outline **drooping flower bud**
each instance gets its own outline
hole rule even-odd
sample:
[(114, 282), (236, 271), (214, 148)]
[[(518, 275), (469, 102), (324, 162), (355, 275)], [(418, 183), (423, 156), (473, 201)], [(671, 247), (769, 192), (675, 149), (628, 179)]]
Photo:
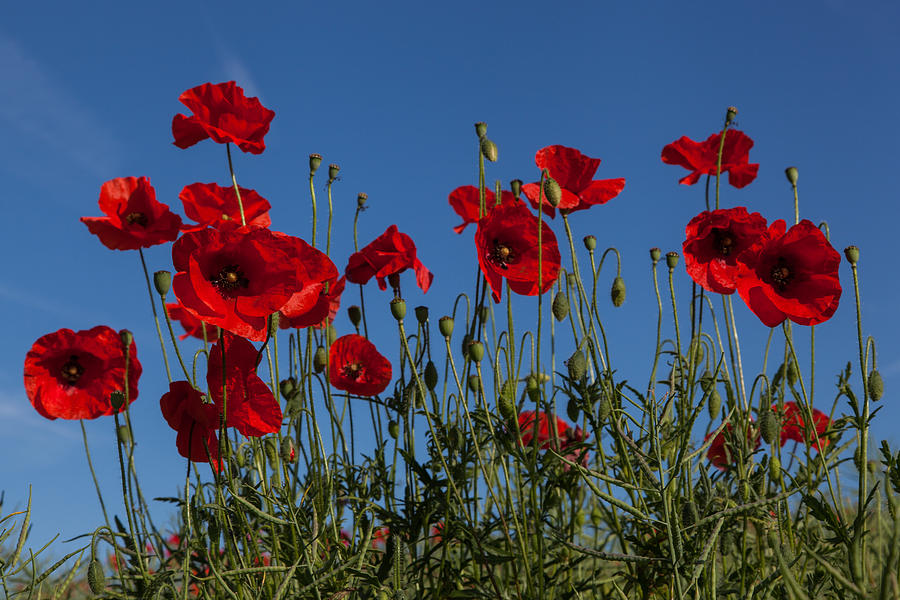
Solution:
[(120, 425), (117, 429), (117, 438), (119, 442), (125, 445), (130, 444), (132, 440), (131, 431), (127, 425)]
[(587, 366), (586, 357), (580, 349), (576, 349), (576, 350), (565, 363), (566, 364), (569, 376), (573, 380), (580, 380), (585, 375)]
[(293, 376), (288, 378), (281, 381), (279, 385), (279, 389), (282, 396), (286, 401), (292, 397), (294, 392), (296, 388), (296, 381)]
[(503, 418), (511, 421), (516, 418), (516, 384), (515, 380), (511, 379), (502, 384), (498, 400), (498, 411)]
[(551, 309), (554, 318), (558, 321), (565, 319), (569, 312), (569, 304), (566, 294), (559, 290), (554, 298)]
[(337, 178), (340, 170), (340, 166), (333, 163), (329, 165), (329, 169), (328, 173), (329, 177), (329, 183), (334, 182)]
[(588, 235), (583, 238), (583, 242), (586, 249), (590, 252), (595, 251), (597, 243), (596, 241), (596, 237), (592, 235)]
[(115, 390), (110, 393), (110, 403), (113, 409), (117, 411), (121, 408), (125, 401), (125, 397), (123, 392), (119, 390)]
[(707, 406), (709, 415), (711, 420), (715, 420), (718, 417), (721, 407), (722, 400), (717, 388), (713, 387), (709, 396)]
[(579, 418), (581, 410), (580, 406), (576, 398), (570, 398), (567, 403), (566, 412), (567, 410), (567, 415), (572, 422), (577, 422)]
[(510, 182), (510, 187), (514, 197), (518, 200), (520, 197), (521, 192), (521, 188), (523, 184), (522, 180), (518, 179), (515, 179)]
[(357, 204), (358, 208), (362, 208), (365, 206), (368, 197), (366, 193), (359, 193), (357, 199)]
[(451, 337), (454, 327), (454, 319), (449, 316), (444, 316), (439, 319), (439, 330), (442, 335), (446, 338)]
[(771, 444), (780, 437), (780, 429), (781, 429), (778, 417), (772, 409), (765, 409), (759, 416), (759, 426), (761, 435), (763, 439), (767, 444)]
[(487, 128), (487, 124), (483, 122), (475, 122), (475, 128), (476, 134), (479, 138), (483, 138), (486, 134)]
[(780, 483), (781, 479), (781, 464), (780, 460), (776, 454), (773, 454), (769, 461), (769, 475), (770, 481), (774, 484)]
[(679, 253), (672, 251), (666, 254), (666, 262), (669, 269), (673, 269), (677, 266), (679, 259)]
[(654, 265), (660, 260), (661, 256), (661, 250), (656, 247), (650, 249), (650, 257)]
[(429, 310), (427, 306), (417, 306), (414, 310), (417, 321), (421, 324), (424, 324), (428, 319), (429, 314)]
[(468, 343), (467, 348), (468, 356), (473, 362), (480, 363), (483, 358), (484, 354), (484, 345), (479, 341), (475, 340)]
[(477, 374), (473, 374), (469, 376), (467, 383), (469, 388), (472, 392), (476, 392), (480, 391), (481, 387), (481, 380)]
[(89, 564), (88, 571), (88, 581), (90, 589), (94, 594), (99, 595), (105, 591), (106, 585), (105, 576), (100, 562), (97, 558), (92, 558)]
[(496, 162), (498, 159), (498, 149), (495, 143), (487, 137), (482, 137), (480, 146), (481, 152), (485, 159), (491, 162)]
[(285, 436), (282, 440), (280, 450), (281, 459), (286, 463), (291, 464), (295, 462), (297, 458), (296, 453), (296, 449), (294, 441), (291, 436)]
[(264, 442), (264, 451), (268, 462), (270, 466), (275, 466), (277, 459), (279, 450), (276, 438), (272, 437), (267, 437)]
[(611, 411), (611, 404), (609, 400), (605, 394), (600, 398), (597, 404), (597, 415), (598, 421), (602, 423), (609, 415)]
[(537, 376), (531, 374), (526, 379), (526, 392), (530, 400), (537, 402), (540, 398), (540, 391), (539, 382)]
[(562, 191), (558, 182), (554, 179), (548, 176), (543, 183), (543, 191), (546, 198), (550, 205), (554, 207), (558, 206), (562, 198)]
[(361, 321), (362, 316), (360, 307), (356, 305), (350, 305), (347, 310), (348, 317), (354, 327), (358, 327)]
[(171, 282), (172, 276), (171, 272), (165, 270), (155, 271), (153, 279), (154, 285), (159, 295), (164, 299), (171, 288)]
[(437, 384), (438, 380), (438, 372), (433, 362), (429, 360), (426, 365), (424, 372), (424, 380), (426, 385), (429, 390), (434, 390)]
[(401, 321), (405, 318), (406, 312), (406, 304), (404, 300), (400, 298), (396, 298), (390, 301), (390, 309), (393, 316), (397, 321)]
[(858, 247), (852, 245), (845, 248), (844, 253), (847, 260), (852, 266), (858, 263), (859, 257), (859, 251)]
[(309, 165), (310, 175), (314, 174), (322, 163), (322, 155), (315, 153), (309, 155)]
[(399, 437), (399, 423), (395, 420), (390, 420), (388, 424), (388, 430), (389, 434), (393, 439), (397, 440)]
[(800, 374), (799, 369), (795, 361), (791, 361), (788, 365), (787, 372), (787, 378), (788, 384), (792, 387), (796, 384), (799, 378)]
[(792, 166), (785, 169), (785, 173), (788, 180), (792, 186), (796, 186), (798, 181), (798, 177), (799, 173), (797, 168)]
[(325, 369), (327, 362), (327, 352), (323, 346), (318, 346), (314, 354), (313, 361), (313, 366), (316, 373), (321, 373)]
[(730, 125), (738, 113), (738, 109), (733, 106), (728, 106), (726, 113), (726, 117), (725, 124)]
[(884, 385), (883, 379), (878, 370), (873, 369), (870, 373), (868, 379), (868, 389), (870, 397), (877, 402), (883, 397)]
[(615, 276), (611, 290), (611, 299), (614, 306), (618, 308), (625, 302), (626, 290), (624, 279), (619, 276)]

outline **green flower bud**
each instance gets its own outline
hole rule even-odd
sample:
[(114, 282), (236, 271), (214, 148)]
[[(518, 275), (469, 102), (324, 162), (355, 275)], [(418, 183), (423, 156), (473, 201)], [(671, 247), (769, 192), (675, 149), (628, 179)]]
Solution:
[(590, 515), (592, 524), (596, 527), (600, 527), (603, 523), (603, 513), (599, 507), (595, 505), (591, 510), (591, 514)]
[(611, 298), (612, 302), (615, 307), (619, 307), (625, 302), (626, 291), (624, 279), (619, 276), (615, 276), (611, 290)]
[(553, 301), (551, 310), (554, 317), (557, 321), (561, 321), (566, 318), (569, 312), (569, 303), (566, 294), (560, 290), (555, 296)]
[(470, 342), (467, 347), (469, 358), (478, 364), (483, 359), (484, 353), (484, 348), (483, 344), (479, 341), (475, 340)]
[(738, 109), (733, 106), (728, 106), (726, 113), (726, 118), (725, 122), (726, 126), (731, 124), (738, 113)]
[(579, 509), (580, 510), (576, 511), (573, 517), (573, 522), (576, 528), (580, 529), (584, 526), (585, 520), (585, 514), (583, 510)]
[(656, 247), (650, 249), (649, 254), (654, 265), (660, 260), (661, 256), (661, 250)]
[(779, 438), (781, 429), (778, 417), (772, 409), (765, 409), (759, 416), (759, 422), (760, 432), (763, 439), (767, 444), (772, 444), (775, 440)]
[(397, 321), (401, 321), (405, 318), (406, 312), (406, 304), (404, 300), (400, 298), (394, 298), (390, 303), (390, 309), (393, 316)]
[(388, 430), (389, 434), (393, 439), (397, 440), (399, 437), (399, 423), (395, 420), (390, 420), (388, 424)]
[(117, 437), (120, 443), (127, 445), (131, 443), (132, 439), (130, 430), (127, 425), (120, 425), (117, 429)]
[(328, 173), (329, 177), (329, 183), (335, 181), (339, 173), (340, 169), (339, 165), (333, 163), (329, 165), (329, 169)]
[(586, 249), (590, 252), (594, 251), (596, 248), (596, 237), (592, 235), (588, 235), (583, 238), (583, 242)]
[(878, 370), (873, 369), (870, 373), (868, 379), (868, 388), (870, 397), (877, 402), (883, 397), (884, 385), (883, 379)]
[(858, 247), (852, 245), (845, 248), (844, 253), (847, 260), (851, 265), (856, 265), (859, 259), (859, 251)]
[(566, 411), (570, 421), (577, 422), (579, 418), (581, 410), (577, 398), (570, 398), (567, 403)]
[(540, 388), (538, 378), (534, 375), (529, 375), (526, 379), (526, 392), (528, 396), (532, 401), (537, 402), (540, 398)]
[(778, 484), (781, 480), (781, 469), (782, 469), (780, 460), (777, 455), (773, 454), (769, 461), (769, 472), (768, 472), (770, 480), (773, 484)]
[(469, 376), (467, 383), (469, 388), (472, 392), (476, 392), (480, 391), (481, 387), (481, 383), (480, 379), (477, 374), (472, 374), (474, 375)]
[(416, 318), (418, 322), (424, 324), (428, 319), (429, 311), (427, 306), (417, 306), (414, 310)]
[(279, 384), (279, 389), (282, 396), (287, 402), (293, 394), (296, 387), (296, 380), (292, 377), (282, 380)]
[(125, 396), (123, 392), (119, 390), (114, 390), (110, 395), (110, 403), (114, 410), (117, 411), (122, 407), (125, 401)]
[(706, 393), (714, 384), (712, 373), (708, 370), (705, 370), (701, 376), (700, 375), (699, 381), (701, 388)]
[(314, 174), (322, 163), (322, 155), (315, 153), (309, 155), (309, 165), (310, 175)]
[(515, 383), (512, 379), (502, 384), (498, 402), (498, 413), (506, 420), (511, 421), (516, 418)]
[(424, 380), (425, 384), (429, 390), (434, 390), (437, 384), (438, 380), (438, 372), (433, 362), (429, 360), (426, 365), (424, 372)]
[(155, 271), (153, 279), (155, 287), (159, 295), (164, 299), (171, 288), (171, 282), (172, 276), (171, 272), (165, 270)]
[(362, 315), (360, 307), (356, 305), (350, 305), (347, 310), (348, 317), (354, 327), (358, 327), (362, 319)]
[(550, 205), (554, 207), (558, 206), (562, 198), (562, 191), (558, 182), (554, 179), (548, 176), (543, 183), (543, 192)]
[(93, 593), (99, 595), (103, 593), (106, 587), (106, 582), (104, 573), (100, 561), (95, 558), (92, 558), (89, 564), (88, 571), (88, 581), (90, 589)]
[(510, 183), (511, 190), (515, 198), (519, 200), (521, 193), (521, 188), (523, 184), (522, 180), (518, 179), (513, 179)]
[(679, 254), (673, 251), (666, 254), (666, 263), (669, 269), (673, 269), (677, 266), (679, 259)]
[(273, 466), (276, 462), (278, 457), (278, 445), (277, 440), (273, 437), (269, 437), (264, 440), (264, 451), (269, 464)]
[(787, 380), (789, 384), (792, 388), (797, 382), (799, 378), (800, 374), (798, 366), (795, 362), (791, 361), (788, 365), (787, 372)]
[(327, 353), (326, 349), (322, 346), (318, 346), (315, 352), (313, 359), (313, 366), (316, 373), (321, 373), (325, 368), (327, 364)]
[(486, 137), (482, 137), (480, 145), (481, 152), (485, 159), (491, 162), (496, 162), (498, 159), (498, 149), (495, 143)]
[(479, 138), (483, 138), (486, 134), (487, 128), (487, 124), (483, 122), (475, 122), (475, 128), (476, 134)]
[(796, 186), (798, 181), (798, 169), (792, 166), (785, 169), (785, 174), (788, 180), (792, 186)]
[(567, 283), (570, 288), (575, 288), (577, 283), (577, 279), (574, 273), (568, 273), (566, 277), (566, 279)]
[(710, 393), (707, 406), (709, 415), (711, 420), (715, 420), (718, 416), (721, 408), (722, 400), (717, 388), (713, 387)]
[(123, 329), (119, 331), (120, 338), (124, 347), (129, 348), (133, 341), (133, 336), (132, 332), (126, 329)]
[(576, 350), (566, 362), (566, 364), (569, 376), (572, 380), (580, 380), (585, 374), (587, 365), (585, 356), (581, 350)]
[(597, 415), (598, 421), (602, 422), (605, 421), (611, 412), (611, 405), (608, 398), (604, 395), (605, 396), (601, 397), (597, 404)]
[(286, 463), (291, 464), (297, 460), (295, 443), (291, 436), (285, 436), (282, 440), (280, 450), (281, 459)]
[(365, 206), (368, 197), (366, 193), (359, 193), (357, 199), (357, 204), (358, 208), (362, 208)]

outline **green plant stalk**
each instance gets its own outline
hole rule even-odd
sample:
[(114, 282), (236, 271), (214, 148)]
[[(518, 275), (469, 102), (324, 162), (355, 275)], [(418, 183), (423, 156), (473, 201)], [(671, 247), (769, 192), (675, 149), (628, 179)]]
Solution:
[(242, 226), (246, 226), (246, 220), (240, 192), (233, 167), (231, 152), (230, 148), (231, 146), (230, 142), (226, 142), (226, 151), (229, 171), (239, 208)]
[[(863, 534), (866, 524), (865, 500), (868, 492), (867, 469), (868, 459), (867, 454), (870, 408), (866, 361), (861, 319), (861, 302), (859, 290), (859, 280), (857, 264), (851, 262), (851, 267), (853, 278), (858, 340), (859, 348), (860, 374), (863, 391), (863, 413), (857, 422), (860, 434), (859, 440), (859, 477), (857, 515), (854, 530), (854, 543), (859, 548), (857, 556), (850, 559), (860, 561), (859, 572), (863, 574), (867, 573), (866, 558), (866, 539)], [(863, 581), (855, 581), (861, 587), (865, 586)]]
[(138, 248), (149, 296), (152, 312), (161, 346), (168, 382), (172, 383), (172, 378), (166, 350), (161, 328), (159, 322), (148, 271), (142, 248)]

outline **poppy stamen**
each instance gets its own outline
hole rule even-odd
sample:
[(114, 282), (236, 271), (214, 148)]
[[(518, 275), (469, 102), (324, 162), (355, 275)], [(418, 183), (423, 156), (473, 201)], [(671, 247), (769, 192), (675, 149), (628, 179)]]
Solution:
[(498, 240), (494, 240), (493, 244), (493, 248), (490, 254), (490, 259), (502, 269), (507, 269), (509, 264), (515, 261), (516, 255), (512, 249)]
[(730, 231), (726, 230), (715, 229), (713, 232), (714, 236), (714, 241), (713, 243), (716, 250), (723, 256), (729, 256), (735, 247), (735, 240), (732, 236)]
[(71, 355), (69, 360), (65, 363), (63, 365), (60, 373), (63, 380), (70, 385), (74, 385), (80, 378), (84, 372), (84, 367), (80, 365), (78, 361), (79, 359), (77, 355)]
[(363, 369), (361, 363), (355, 362), (344, 366), (342, 370), (342, 375), (349, 378), (358, 379), (361, 374)]
[(238, 265), (227, 265), (220, 270), (210, 281), (224, 297), (227, 292), (232, 292), (238, 288), (247, 288), (249, 285), (249, 280), (244, 276), (243, 272)]
[(781, 291), (788, 285), (793, 278), (793, 272), (789, 265), (781, 258), (772, 269), (770, 273), (774, 287)]
[(148, 223), (148, 220), (145, 214), (140, 212), (130, 212), (126, 217), (126, 222), (130, 225), (137, 225), (141, 227), (146, 227)]

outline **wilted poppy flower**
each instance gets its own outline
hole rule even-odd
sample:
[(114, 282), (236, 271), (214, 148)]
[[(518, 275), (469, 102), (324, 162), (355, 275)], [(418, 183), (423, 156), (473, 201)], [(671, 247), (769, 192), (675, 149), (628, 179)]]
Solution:
[(416, 275), (416, 282), (423, 292), (427, 292), (433, 279), (433, 275), (421, 262), (417, 257), (416, 246), (408, 235), (399, 232), (396, 225), (391, 225), (384, 233), (358, 252), (351, 255), (345, 271), (347, 282), (365, 284), (374, 276), (381, 290), (386, 289), (385, 277), (401, 273), (408, 268), (413, 268)]
[[(213, 346), (209, 353), (207, 381), (211, 395), (220, 411), (224, 403), (226, 412), (226, 426), (235, 428), (242, 434), (249, 437), (258, 437), (279, 431), (282, 420), (282, 411), (271, 390), (257, 374), (257, 361), (260, 355), (255, 347), (248, 340), (232, 335), (224, 335), (222, 339)], [(225, 388), (223, 394), (223, 381)]]
[[(682, 166), (692, 172), (678, 182), (682, 184), (693, 185), (703, 174), (716, 176), (721, 131), (712, 135), (703, 142), (696, 142), (685, 136), (665, 146), (662, 151), (661, 158), (664, 163)], [(739, 130), (727, 130), (722, 152), (721, 173), (729, 172), (729, 184), (737, 188), (743, 188), (756, 178), (759, 164), (749, 164), (749, 151), (754, 144), (753, 140)]]
[(81, 221), (86, 225), (91, 233), (97, 236), (106, 247), (115, 250), (130, 250), (148, 247), (176, 240), (181, 226), (181, 217), (170, 211), (168, 206), (157, 201), (155, 191), (147, 177), (127, 177), (110, 180), (102, 185), (99, 200), (99, 207), (106, 217), (81, 217)]
[[(186, 216), (198, 224), (184, 224), (182, 231), (195, 231), (209, 227), (220, 229), (235, 229), (242, 226), (240, 207), (233, 187), (221, 187), (214, 183), (195, 183), (185, 187), (179, 195), (184, 207)], [(268, 201), (252, 190), (239, 187), (246, 225), (250, 227), (269, 227), (271, 220), (268, 212), (271, 207)]]
[[(811, 428), (807, 429), (805, 418), (805, 413), (794, 401), (784, 402), (784, 410), (782, 416), (781, 447), (789, 440), (804, 444), (804, 434), (810, 445), (818, 450), (828, 445), (829, 441), (824, 435), (831, 421), (825, 413), (816, 409), (812, 409), (812, 415), (815, 428), (815, 435)], [(771, 409), (778, 411), (777, 405), (773, 405)]]
[(171, 383), (169, 391), (160, 398), (160, 405), (163, 416), (171, 428), (177, 431), (176, 444), (179, 454), (195, 462), (210, 462), (211, 457), (214, 468), (218, 468), (219, 457), (218, 440), (216, 433), (219, 425), (219, 409), (215, 404), (203, 402), (203, 395), (187, 381), (176, 381)]
[(785, 222), (778, 219), (757, 242), (738, 257), (741, 267), (737, 280), (737, 289), (742, 299), (767, 327), (773, 327), (788, 319), (802, 325), (814, 325), (824, 322), (832, 316), (838, 306), (841, 293), (838, 271), (841, 257), (817, 227), (811, 221), (803, 220), (785, 232)]
[[(722, 470), (726, 470), (735, 466), (736, 450), (733, 445), (733, 425), (729, 423), (714, 439), (707, 451), (707, 457), (713, 465)], [(755, 449), (759, 448), (761, 442), (757, 431), (751, 426), (747, 431), (747, 440), (753, 444)], [(711, 433), (704, 438), (704, 443), (710, 439)]]
[[(616, 196), (625, 188), (625, 178), (598, 180), (592, 179), (602, 159), (588, 157), (576, 149), (558, 145), (552, 145), (541, 149), (536, 154), (535, 161), (539, 170), (547, 169), (550, 176), (560, 185), (562, 197), (558, 207), (561, 211), (571, 212), (587, 209), (594, 205), (603, 204)], [(555, 210), (541, 190), (539, 182), (522, 185), (522, 190), (534, 208), (538, 208), (539, 197), (543, 196), (543, 210), (548, 216), (555, 217)]]
[(713, 211), (704, 211), (692, 219), (686, 227), (686, 239), (683, 248), (687, 272), (696, 283), (708, 291), (724, 294), (733, 294), (736, 288), (735, 282), (738, 271), (737, 257), (745, 250), (750, 247), (766, 232), (767, 220), (758, 213), (749, 214), (744, 206), (729, 209), (721, 209)]
[[(125, 404), (117, 412), (111, 405), (110, 396), (113, 391), (124, 391), (126, 361), (123, 344), (119, 333), (106, 326), (98, 326), (91, 329), (75, 332), (69, 329), (62, 329), (39, 338), (27, 353), (24, 368), (24, 383), (27, 396), (36, 410), (47, 419), (91, 419), (125, 410)], [(136, 346), (133, 340), (129, 347), (128, 364), (128, 398), (131, 403), (138, 397), (138, 382), (142, 369), (136, 353)]]
[(302, 290), (305, 284), (297, 239), (261, 228), (224, 231), (209, 228), (184, 234), (173, 246), (172, 255), (174, 265), (178, 272), (173, 279), (173, 289), (184, 307), (198, 319), (256, 341), (265, 340), (268, 316), (277, 311), (296, 293)]
[(276, 113), (264, 107), (256, 97), (245, 98), (243, 89), (233, 81), (216, 84), (207, 83), (187, 90), (178, 99), (194, 113), (189, 117), (179, 113), (173, 118), (172, 128), (175, 145), (182, 149), (187, 148), (205, 139), (210, 138), (219, 143), (232, 142), (245, 152), (260, 154), (265, 150), (264, 137)]
[(204, 323), (195, 317), (192, 313), (188, 311), (179, 303), (167, 303), (166, 308), (170, 318), (179, 322), (186, 332), (178, 337), (183, 340), (191, 336), (203, 340), (205, 328), (206, 340), (211, 343), (215, 342), (218, 338), (218, 327)]
[[(541, 247), (538, 246), (538, 220), (521, 201), (510, 200), (493, 207), (485, 217), (479, 221), (475, 237), (475, 241), (480, 267), (490, 285), (494, 301), (499, 303), (502, 293), (502, 278), (506, 278), (513, 292), (523, 295), (534, 295), (545, 293), (556, 282), (560, 269), (561, 259), (555, 235), (546, 222), (541, 222)], [(538, 255), (540, 251), (541, 257), (541, 273), (539, 285)]]
[[(459, 234), (471, 223), (476, 223), (481, 217), (479, 190), (476, 186), (467, 185), (456, 188), (449, 195), (448, 199), (449, 203), (454, 210), (465, 221), (452, 229)], [(485, 189), (485, 206), (488, 211), (496, 202), (495, 192)], [(501, 194), (501, 201), (514, 200), (512, 192), (504, 190)]]
[(362, 396), (373, 396), (382, 392), (390, 382), (392, 377), (392, 368), (390, 362), (378, 352), (375, 346), (364, 337), (356, 334), (349, 334), (336, 339), (329, 349), (329, 380), (335, 388)]
[[(322, 283), (313, 283), (307, 286), (299, 293), (294, 295), (285, 306), (280, 309), (281, 316), (279, 323), (281, 328), (300, 328), (312, 326), (322, 326), (333, 321), (339, 309), (341, 296), (344, 290), (346, 280), (343, 276), (339, 279), (330, 279)], [(298, 301), (294, 302), (295, 297)]]

